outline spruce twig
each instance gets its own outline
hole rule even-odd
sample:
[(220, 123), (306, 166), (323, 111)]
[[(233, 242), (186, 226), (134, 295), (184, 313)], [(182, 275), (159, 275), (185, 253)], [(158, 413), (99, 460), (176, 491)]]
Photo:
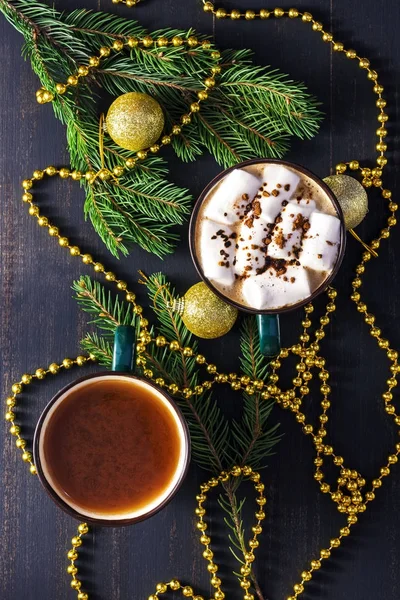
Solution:
[[(178, 402), (188, 422), (192, 441), (193, 457), (199, 466), (215, 473), (230, 467), (234, 464), (249, 464), (256, 469), (265, 468), (265, 459), (279, 439), (276, 426), (268, 427), (272, 405), (261, 399), (260, 395), (244, 396), (243, 414), (241, 421), (235, 421), (231, 426), (220, 409), (213, 393), (206, 391), (186, 399), (178, 398)], [(101, 333), (89, 333), (82, 341), (82, 347), (103, 365), (110, 366), (112, 359), (112, 337), (117, 325), (133, 323), (133, 314), (129, 305), (106, 290), (104, 286), (88, 277), (82, 277), (72, 285), (76, 298), (82, 309), (91, 315), (91, 322), (99, 328)], [(151, 329), (151, 336), (163, 335), (170, 340), (178, 340), (180, 347), (190, 346), (197, 353), (197, 344), (185, 326), (179, 314), (173, 312), (171, 306), (177, 294), (164, 275), (159, 273), (148, 276), (141, 272), (141, 283), (145, 284), (157, 319), (157, 325)], [(150, 346), (146, 352), (147, 366), (152, 369), (154, 376), (163, 378), (167, 384), (175, 383), (180, 387), (193, 387), (198, 384), (200, 367), (192, 356), (187, 356), (181, 351), (172, 353), (165, 347)], [(219, 497), (219, 504), (226, 514), (225, 521), (229, 529), (230, 550), (238, 563), (243, 563), (243, 555), (247, 552), (242, 513), (245, 499), (238, 500), (236, 493), (239, 482), (230, 480), (224, 484), (224, 494)], [(243, 373), (255, 379), (265, 379), (268, 371), (268, 365), (259, 350), (258, 334), (254, 319), (249, 318), (244, 321), (241, 334), (241, 364)], [(252, 571), (251, 578), (258, 600), (264, 599), (256, 577)]]
[[(248, 50), (224, 50), (222, 54), (223, 69), (219, 84), (213, 91), (201, 112), (193, 117), (191, 126), (184, 129), (182, 135), (173, 137), (172, 145), (180, 160), (193, 161), (206, 150), (212, 153), (221, 166), (226, 167), (246, 159), (262, 156), (280, 157), (287, 150), (291, 136), (310, 138), (317, 132), (321, 118), (316, 100), (309, 95), (304, 85), (269, 67), (258, 67), (252, 64), (252, 53)], [(80, 85), (63, 96), (56, 96), (53, 106), (56, 117), (66, 125), (68, 146), (73, 168), (83, 171), (99, 169), (97, 92), (104, 90), (114, 96), (133, 91), (142, 91), (155, 97), (164, 108), (167, 130), (180, 121), (189, 104), (195, 100), (211, 67), (210, 53), (200, 45), (194, 48), (168, 46), (164, 48), (134, 48), (128, 53), (117, 53), (104, 60)], [(85, 181), (86, 200), (84, 206), (85, 214), (111, 253), (116, 256), (128, 254), (132, 245), (137, 244), (161, 257), (172, 252), (178, 238), (176, 226), (182, 224), (189, 214), (191, 197), (188, 191), (166, 181), (166, 162), (161, 157), (149, 157), (141, 166), (123, 177), (119, 186), (98, 181), (91, 188)], [(0, 0), (0, 10), (8, 20), (24, 37), (23, 55), (31, 61), (32, 67), (44, 87), (55, 92), (55, 82), (63, 81), (82, 64), (87, 64), (91, 55), (97, 55), (100, 47), (130, 36), (144, 36), (148, 32), (136, 22), (113, 15), (81, 9), (63, 14), (46, 4), (32, 0)], [(107, 168), (111, 169), (129, 158), (131, 153), (118, 147), (106, 137), (104, 150)], [(205, 37), (192, 30), (167, 29), (154, 32), (153, 37), (162, 35), (170, 39), (174, 35)]]

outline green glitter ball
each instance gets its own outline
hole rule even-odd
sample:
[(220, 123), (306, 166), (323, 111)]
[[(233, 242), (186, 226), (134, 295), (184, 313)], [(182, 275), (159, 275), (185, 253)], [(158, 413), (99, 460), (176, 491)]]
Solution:
[(225, 335), (233, 326), (237, 318), (238, 313), (237, 309), (226, 303), (213, 293), (204, 282), (200, 282), (191, 287), (180, 301), (180, 312), (183, 322), (189, 331), (200, 338), (211, 339)]
[(324, 178), (324, 181), (333, 192), (337, 199), (342, 209), (344, 217), (346, 229), (353, 229), (362, 222), (368, 211), (368, 197), (366, 191), (359, 181), (352, 177), (345, 175), (334, 175)]
[(161, 136), (164, 126), (164, 115), (160, 104), (153, 98), (147, 94), (136, 92), (132, 92), (121, 95), (111, 104), (106, 117), (106, 129), (109, 135), (117, 145), (125, 149), (136, 152), (147, 148), (153, 145)]

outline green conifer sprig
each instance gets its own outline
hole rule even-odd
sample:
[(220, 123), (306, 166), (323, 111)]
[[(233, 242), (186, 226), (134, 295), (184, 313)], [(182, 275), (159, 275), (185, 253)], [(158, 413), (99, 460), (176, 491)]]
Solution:
[[(265, 460), (279, 440), (278, 425), (269, 426), (272, 403), (261, 400), (260, 393), (253, 396), (243, 394), (243, 411), (241, 419), (230, 423), (218, 403), (216, 389), (194, 396), (189, 399), (177, 398), (188, 424), (191, 437), (193, 458), (201, 468), (216, 473), (235, 464), (249, 464), (255, 469), (266, 467)], [(134, 316), (130, 305), (105, 289), (103, 285), (87, 276), (83, 276), (72, 285), (77, 302), (91, 317), (90, 323), (95, 324), (98, 331), (87, 333), (81, 343), (83, 348), (101, 364), (110, 368), (112, 361), (112, 342), (115, 329), (119, 324), (133, 324)], [(152, 336), (163, 335), (168, 339), (178, 341), (181, 347), (190, 346), (197, 353), (197, 343), (187, 329), (178, 313), (174, 312), (171, 307), (178, 295), (163, 273), (157, 273), (147, 276), (141, 272), (141, 283), (145, 284), (157, 321), (150, 331)], [(162, 377), (168, 384), (175, 383), (179, 386), (194, 386), (200, 382), (200, 367), (193, 357), (186, 357), (183, 352), (170, 352), (167, 347), (158, 347), (153, 344), (146, 351), (147, 364), (156, 377)], [(242, 511), (246, 500), (237, 498), (239, 479), (224, 482), (224, 493), (219, 496), (219, 503), (226, 515), (224, 520), (229, 529), (230, 550), (239, 563), (243, 563), (243, 556), (248, 550), (246, 545)], [(243, 321), (241, 333), (241, 353), (240, 360), (243, 373), (259, 380), (268, 376), (268, 365), (259, 350), (258, 332), (254, 318), (249, 317)], [(251, 576), (258, 598), (263, 599), (254, 572)]]
[[(286, 151), (291, 137), (310, 138), (317, 132), (321, 117), (315, 99), (309, 95), (304, 85), (292, 81), (288, 76), (268, 67), (257, 67), (252, 64), (250, 50), (224, 50), (222, 54), (223, 71), (218, 85), (191, 124), (183, 129), (182, 135), (174, 137), (172, 145), (178, 157), (185, 161), (195, 160), (206, 150), (212, 153), (221, 166), (230, 166), (248, 158), (261, 157), (279, 157)], [(115, 96), (131, 91), (142, 91), (152, 95), (162, 104), (166, 117), (166, 131), (179, 121), (193, 100), (211, 66), (210, 53), (201, 47), (193, 48), (168, 46), (164, 48), (137, 48), (110, 56), (85, 81), (62, 97), (57, 96), (52, 104), (56, 117), (65, 124), (72, 167), (83, 171), (101, 168), (98, 141), (98, 93), (103, 89)], [(178, 235), (176, 227), (188, 216), (191, 199), (189, 192), (166, 180), (167, 169), (163, 158), (151, 157), (120, 180), (121, 186), (98, 182), (91, 188), (84, 182), (86, 194), (85, 213), (109, 250), (115, 256), (126, 255), (134, 242), (161, 257), (173, 251)], [(56, 82), (63, 81), (82, 64), (87, 64), (90, 56), (98, 54), (101, 45), (109, 45), (117, 38), (146, 35), (147, 31), (136, 22), (113, 15), (81, 9), (68, 13), (60, 13), (50, 6), (33, 0), (0, 0), (0, 10), (25, 39), (23, 55), (31, 61), (33, 69), (45, 88), (54, 91)], [(122, 163), (131, 155), (106, 137), (104, 150), (106, 166), (110, 168)], [(155, 32), (154, 36), (162, 35), (170, 38), (175, 35), (204, 37), (191, 30), (169, 29)]]

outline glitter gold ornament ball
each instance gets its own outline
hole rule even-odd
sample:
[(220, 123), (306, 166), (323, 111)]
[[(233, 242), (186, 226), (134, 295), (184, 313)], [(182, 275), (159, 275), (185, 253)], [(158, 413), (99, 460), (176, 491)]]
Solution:
[(325, 178), (324, 181), (334, 193), (342, 209), (344, 215), (345, 225), (348, 230), (354, 228), (362, 222), (368, 211), (368, 199), (366, 191), (359, 181), (350, 176), (344, 175), (334, 175)]
[(211, 339), (225, 335), (232, 327), (237, 319), (238, 311), (215, 295), (202, 281), (192, 286), (180, 300), (179, 311), (182, 319), (187, 329), (200, 338)]
[(164, 115), (160, 104), (153, 98), (147, 94), (136, 92), (132, 92), (121, 95), (111, 104), (106, 117), (106, 130), (116, 144), (125, 149), (136, 152), (152, 146), (161, 136), (164, 126)]

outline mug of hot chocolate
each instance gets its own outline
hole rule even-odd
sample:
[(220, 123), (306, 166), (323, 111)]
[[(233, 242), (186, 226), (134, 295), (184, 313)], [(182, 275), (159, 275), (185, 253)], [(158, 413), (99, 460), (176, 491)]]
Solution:
[(219, 174), (202, 192), (193, 210), (190, 226), (190, 245), (193, 261), (201, 278), (215, 293), (240, 310), (258, 315), (259, 327), (266, 329), (270, 344), (265, 353), (273, 356), (279, 348), (272, 340), (280, 335), (277, 315), (307, 304), (328, 287), (339, 269), (345, 250), (346, 231), (341, 207), (329, 187), (310, 171), (296, 164), (272, 159), (257, 159), (242, 163)]

